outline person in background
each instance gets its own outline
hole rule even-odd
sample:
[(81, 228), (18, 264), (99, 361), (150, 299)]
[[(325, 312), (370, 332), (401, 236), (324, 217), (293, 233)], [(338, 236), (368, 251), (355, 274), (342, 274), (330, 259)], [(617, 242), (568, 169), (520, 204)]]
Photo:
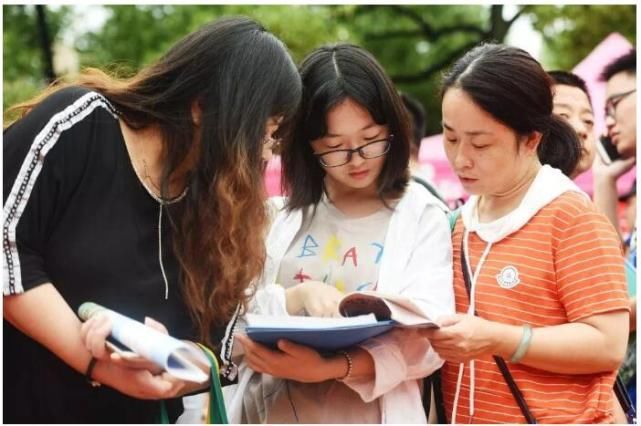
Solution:
[(636, 124), (636, 50), (632, 49), (626, 54), (616, 59), (606, 66), (599, 77), (606, 82), (606, 97), (605, 120), (607, 135), (615, 146), (621, 158), (607, 165), (602, 161), (595, 161), (594, 168), (594, 201), (598, 208), (606, 214), (619, 233), (617, 206), (618, 195), (616, 185), (617, 180), (633, 167), (636, 163), (636, 145), (637, 141)]
[(563, 117), (571, 125), (578, 135), (581, 145), (581, 156), (578, 164), (568, 177), (573, 179), (579, 175), (591, 169), (594, 160), (595, 154), (594, 116), (589, 93), (585, 81), (575, 74), (565, 71), (549, 71), (548, 75), (553, 79), (553, 113)]
[[(535, 59), (522, 49), (498, 44), (482, 44), (462, 56), (443, 77), (442, 102), (445, 152), (452, 167), (471, 197), (461, 209), (453, 234), (456, 315), (439, 319), (442, 327), (423, 331), (445, 362), (442, 371), (443, 398), (449, 422), (456, 423), (552, 423), (606, 423), (614, 421), (614, 394), (611, 390), (626, 348), (629, 320), (629, 310), (620, 245), (613, 227), (564, 172), (574, 169), (580, 157), (578, 135), (562, 117), (553, 114), (551, 80)], [(528, 410), (516, 404), (515, 391), (506, 377), (512, 378)], [(563, 165), (563, 172), (549, 165)]]
[(182, 339), (216, 348), (233, 313), (247, 300), (246, 290), (262, 271), (265, 257), (264, 235), (268, 221), (262, 179), (264, 163), (270, 156), (275, 137), (285, 137), (300, 100), (302, 81), (284, 44), (255, 21), (240, 17), (211, 22), (180, 40), (160, 59), (126, 81), (116, 80), (97, 69), (85, 71), (74, 83), (54, 88), (43, 96), (20, 107), (27, 113), (3, 132), (4, 219), (3, 246), (4, 258), (4, 370), (3, 421), (10, 423), (152, 423), (160, 420), (160, 401), (165, 399), (170, 422), (183, 411), (180, 396), (209, 386), (177, 379), (138, 358), (129, 360), (105, 350), (105, 340), (112, 328), (105, 316), (95, 316), (82, 325), (75, 313), (82, 302), (95, 302)]
[[(547, 71), (554, 83), (553, 88), (554, 95), (553, 102), (553, 112), (567, 120), (574, 129), (581, 142), (581, 158), (575, 169), (569, 177), (575, 178), (582, 173), (592, 168), (595, 160), (595, 151), (594, 116), (589, 93), (585, 81), (575, 74), (565, 71)], [(620, 370), (625, 384), (634, 374), (634, 366), (636, 355), (630, 353), (636, 344), (635, 333), (633, 333), (628, 345), (628, 352)], [(636, 309), (634, 300), (631, 300), (630, 330), (634, 331), (636, 327)], [(630, 294), (635, 295), (634, 287), (629, 289)], [(595, 161), (602, 162), (600, 158)]]
[[(339, 301), (344, 293), (366, 290), (409, 297), (431, 317), (453, 312), (453, 298), (450, 229), (439, 200), (409, 178), (408, 161), (412, 135), (408, 116), (396, 89), (374, 57), (362, 48), (352, 45), (341, 44), (317, 48), (303, 60), (300, 70), (303, 81), (303, 98), (294, 138), (281, 146), (286, 198), (282, 209), (277, 207), (267, 242), (269, 259), (250, 312), (262, 314), (326, 316), (337, 315)], [(255, 423), (426, 423), (426, 416), (421, 401), (421, 379), (443, 365), (426, 340), (413, 329), (396, 329), (338, 353), (323, 356), (314, 349), (282, 340), (275, 351), (240, 334), (236, 336), (245, 351), (237, 391), (228, 406), (231, 421)]]
[(407, 94), (401, 92), (401, 99), (412, 120), (412, 136), (410, 148), (410, 170), (412, 175), (412, 179), (422, 185), (433, 195), (443, 202), (443, 208), (447, 211), (446, 201), (434, 186), (429, 181), (428, 177), (422, 172), (419, 160), (419, 154), (422, 140), (425, 135), (426, 125), (426, 116), (424, 108), (419, 101)]
[[(605, 122), (608, 136), (616, 148), (620, 158), (607, 165), (598, 157), (593, 165), (594, 183), (594, 201), (598, 208), (607, 215), (619, 234), (626, 250), (631, 313), (630, 318), (630, 330), (636, 331), (636, 270), (637, 228), (635, 219), (628, 223), (629, 235), (623, 235), (619, 225), (617, 180), (636, 165), (637, 127), (636, 96), (636, 49), (630, 51), (614, 60), (603, 69), (600, 78), (606, 82), (606, 93)], [(626, 382), (627, 389), (636, 407), (636, 332), (630, 340), (628, 353), (621, 371), (621, 376)]]

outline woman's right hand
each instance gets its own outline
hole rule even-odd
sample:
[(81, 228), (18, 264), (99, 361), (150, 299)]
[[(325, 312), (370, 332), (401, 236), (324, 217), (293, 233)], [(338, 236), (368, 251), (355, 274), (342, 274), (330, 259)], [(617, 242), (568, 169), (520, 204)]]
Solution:
[(292, 316), (299, 313), (303, 308), (309, 316), (324, 317), (335, 317), (340, 316), (338, 309), (339, 303), (343, 296), (341, 292), (334, 287), (321, 281), (306, 281), (286, 290), (287, 310)]
[(122, 393), (135, 398), (153, 400), (174, 398), (182, 395), (188, 383), (172, 376), (165, 372), (155, 373), (147, 369), (141, 368), (134, 368), (120, 365), (109, 358), (97, 361), (92, 378), (100, 383), (115, 389)]
[[(169, 375), (153, 362), (140, 356), (124, 356), (116, 352), (110, 351), (105, 344), (107, 338), (111, 332), (112, 326), (109, 316), (102, 314), (97, 314), (82, 324), (80, 331), (81, 339), (84, 345), (94, 358), (98, 360), (93, 372), (92, 378), (125, 394), (140, 399), (166, 399), (178, 396), (188, 383)], [(150, 318), (145, 318), (146, 325), (166, 334), (167, 330), (162, 324)]]
[[(107, 337), (111, 334), (112, 325), (108, 315), (99, 313), (93, 316), (83, 323), (80, 330), (81, 339), (84, 345), (94, 358), (99, 360), (112, 362), (123, 367), (148, 370), (155, 374), (159, 373), (163, 370), (151, 361), (145, 358), (129, 352), (123, 354), (110, 350), (107, 345)], [(145, 325), (167, 335), (168, 333), (166, 327), (161, 323), (146, 316), (145, 321)]]

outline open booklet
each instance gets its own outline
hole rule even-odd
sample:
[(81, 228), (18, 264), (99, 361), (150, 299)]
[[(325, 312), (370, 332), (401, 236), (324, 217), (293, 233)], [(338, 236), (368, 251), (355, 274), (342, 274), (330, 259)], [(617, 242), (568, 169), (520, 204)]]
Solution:
[(278, 339), (285, 339), (323, 351), (331, 351), (355, 345), (367, 339), (384, 333), (395, 327), (439, 327), (438, 323), (417, 303), (406, 297), (398, 295), (367, 291), (351, 293), (343, 297), (339, 305), (339, 311), (343, 317), (326, 318), (295, 316), (275, 316), (251, 314), (246, 314), (247, 324), (245, 332), (253, 340), (275, 348)]
[(94, 303), (86, 302), (81, 305), (78, 310), (78, 315), (83, 321), (98, 313), (108, 315), (112, 324), (111, 337), (120, 344), (125, 346), (130, 352), (114, 348), (123, 356), (134, 356), (138, 355), (152, 361), (173, 376), (185, 380), (200, 383), (204, 382), (210, 377), (198, 365), (209, 365), (208, 359), (201, 350), (185, 342), (156, 330), (128, 317)]

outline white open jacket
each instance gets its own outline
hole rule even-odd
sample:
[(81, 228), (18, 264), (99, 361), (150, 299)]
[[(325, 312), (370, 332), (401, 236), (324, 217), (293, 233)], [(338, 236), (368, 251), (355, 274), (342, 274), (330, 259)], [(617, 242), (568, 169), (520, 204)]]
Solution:
[[(392, 214), (385, 239), (384, 252), (380, 264), (378, 286), (380, 292), (401, 294), (414, 299), (423, 306), (433, 319), (455, 312), (453, 289), (451, 231), (442, 203), (419, 184), (411, 182)], [(428, 340), (411, 330), (396, 329), (388, 333), (368, 340), (359, 346), (370, 353), (375, 363), (375, 379), (367, 381), (348, 380), (344, 382), (367, 402), (378, 399), (382, 416), (380, 423), (426, 423), (426, 416), (422, 407), (419, 383), (421, 379), (442, 366), (443, 362), (431, 347)], [(276, 283), (280, 263), (302, 225), (302, 211), (288, 213), (282, 209), (282, 199), (271, 199), (276, 212), (267, 239), (267, 257), (264, 271), (249, 310), (253, 313), (287, 315), (284, 289)], [(226, 402), (230, 423), (237, 423), (241, 421), (243, 395), (253, 371), (241, 361), (238, 371), (238, 384), (232, 394), (226, 392)], [(223, 347), (228, 345), (227, 339), (233, 339), (232, 333), (228, 333), (223, 342)]]

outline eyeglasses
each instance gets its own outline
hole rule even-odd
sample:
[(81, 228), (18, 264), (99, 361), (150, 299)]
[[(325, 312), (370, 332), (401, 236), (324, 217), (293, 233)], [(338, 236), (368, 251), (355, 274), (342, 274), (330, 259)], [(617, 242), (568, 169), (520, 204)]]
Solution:
[(606, 117), (615, 118), (616, 109), (619, 103), (628, 96), (635, 92), (636, 88), (631, 90), (611, 97), (606, 101), (605, 110)]
[(389, 150), (393, 139), (393, 135), (389, 135), (387, 138), (373, 141), (354, 149), (340, 149), (318, 154), (313, 154), (318, 158), (320, 163), (325, 167), (338, 167), (346, 164), (350, 162), (354, 153), (358, 153), (362, 159), (372, 159), (380, 157), (386, 154)]

